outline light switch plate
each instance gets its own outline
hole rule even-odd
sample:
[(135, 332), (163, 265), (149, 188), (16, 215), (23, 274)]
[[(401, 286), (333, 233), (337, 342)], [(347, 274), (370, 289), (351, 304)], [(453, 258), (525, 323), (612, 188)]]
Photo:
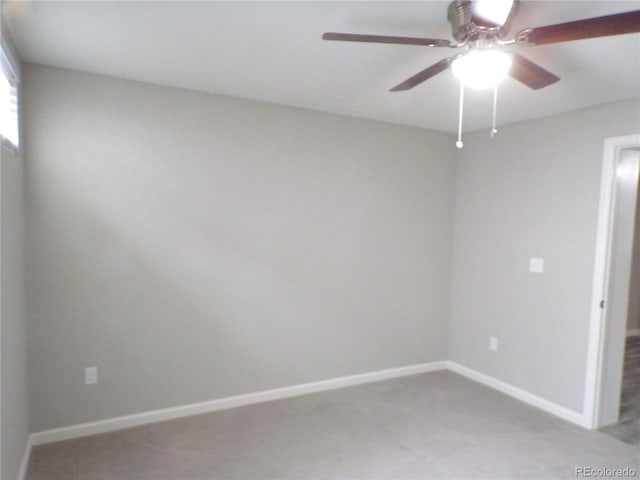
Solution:
[(544, 271), (544, 260), (540, 258), (535, 258), (531, 257), (529, 263), (529, 271), (535, 273), (543, 273)]
[(97, 367), (89, 367), (85, 368), (85, 384), (88, 385), (97, 384), (98, 382), (98, 371)]

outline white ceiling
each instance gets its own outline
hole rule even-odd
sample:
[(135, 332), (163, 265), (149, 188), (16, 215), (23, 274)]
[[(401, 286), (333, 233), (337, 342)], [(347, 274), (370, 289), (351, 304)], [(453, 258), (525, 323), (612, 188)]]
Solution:
[[(333, 31), (452, 39), (446, 16), (448, 1), (375, 2), (260, 2), (218, 1), (120, 2), (112, 1), (4, 2), (3, 13), (21, 57), (26, 61), (160, 84), (452, 132), (457, 128), (458, 85), (448, 70), (410, 91), (389, 93), (390, 88), (440, 59), (454, 54), (450, 48), (321, 41), (322, 32)], [(512, 48), (561, 77), (562, 81), (536, 92), (509, 78), (501, 85), (498, 115), (499, 123), (507, 123), (634, 97), (640, 96), (640, 33), (536, 47)], [(512, 27), (512, 33), (525, 28), (639, 9), (640, 1), (523, 1)], [(491, 118), (491, 91), (467, 91), (465, 107), (465, 130), (489, 128)]]

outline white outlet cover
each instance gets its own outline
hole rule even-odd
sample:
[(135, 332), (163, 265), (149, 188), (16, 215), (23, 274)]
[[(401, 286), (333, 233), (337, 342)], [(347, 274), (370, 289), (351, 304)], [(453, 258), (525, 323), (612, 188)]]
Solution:
[(98, 382), (98, 374), (97, 367), (89, 367), (85, 368), (85, 383), (86, 385), (97, 384)]
[(489, 349), (493, 351), (497, 351), (498, 345), (498, 341), (496, 337), (490, 337), (489, 342)]
[(529, 261), (529, 271), (535, 273), (543, 273), (544, 271), (544, 260), (545, 259), (532, 257)]

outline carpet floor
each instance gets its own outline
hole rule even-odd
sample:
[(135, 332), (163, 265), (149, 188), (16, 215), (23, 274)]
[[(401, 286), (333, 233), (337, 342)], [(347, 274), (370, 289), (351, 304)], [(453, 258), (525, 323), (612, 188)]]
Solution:
[(163, 422), (95, 436), (34, 447), (27, 475), (28, 480), (92, 480), (323, 479), (556, 479), (580, 477), (576, 469), (631, 468), (640, 477), (640, 449), (597, 431), (587, 431), (486, 387), (450, 372), (443, 371), (401, 378)]
[(621, 394), (620, 412), (619, 423), (602, 428), (601, 431), (617, 438), (625, 442), (637, 446), (640, 450), (640, 336), (631, 336), (626, 338), (624, 364)]

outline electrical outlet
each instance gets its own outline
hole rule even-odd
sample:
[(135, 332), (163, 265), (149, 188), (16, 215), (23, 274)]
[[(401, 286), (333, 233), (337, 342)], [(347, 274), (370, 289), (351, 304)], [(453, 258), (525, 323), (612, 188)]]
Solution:
[(529, 261), (529, 271), (533, 273), (543, 274), (544, 270), (544, 259), (540, 258), (535, 258), (531, 257)]
[(492, 351), (497, 351), (498, 347), (498, 339), (495, 337), (491, 336), (489, 339), (489, 349)]
[(85, 385), (97, 384), (98, 382), (98, 367), (89, 367), (85, 368)]

